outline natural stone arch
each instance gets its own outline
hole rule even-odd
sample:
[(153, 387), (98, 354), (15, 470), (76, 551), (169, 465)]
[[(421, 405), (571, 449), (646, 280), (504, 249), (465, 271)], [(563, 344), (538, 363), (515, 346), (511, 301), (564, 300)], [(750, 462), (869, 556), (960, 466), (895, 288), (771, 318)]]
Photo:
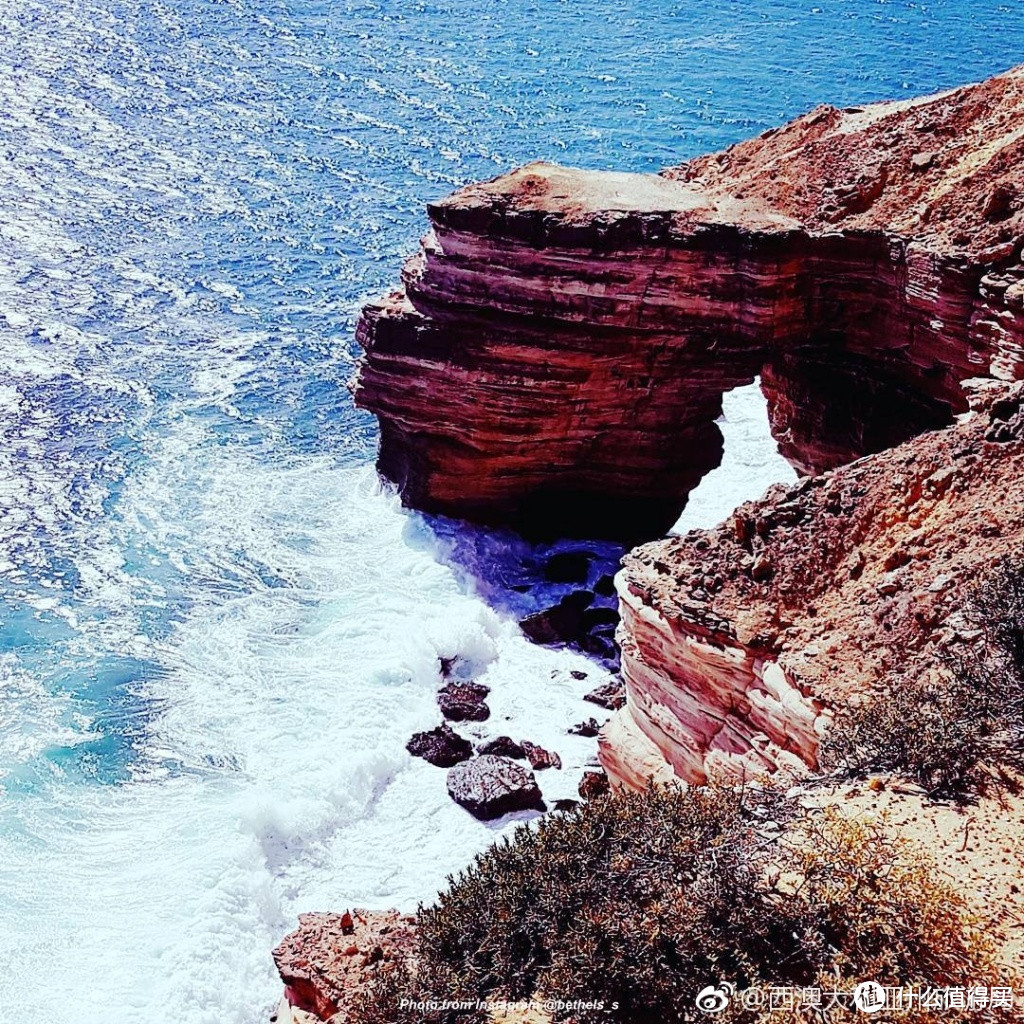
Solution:
[(433, 511), (567, 532), (652, 536), (672, 525), (694, 485), (721, 460), (721, 437), (716, 424), (723, 392), (762, 375), (774, 431), (786, 457), (803, 472), (818, 472), (948, 422), (964, 407), (960, 381), (981, 371), (974, 321), (981, 273), (932, 253), (918, 252), (880, 232), (819, 236), (773, 215), (743, 211), (743, 223), (715, 223), (705, 197), (684, 185), (646, 176), (611, 175), (535, 165), (487, 184), (471, 187), (430, 208), (432, 232), (405, 270), (405, 290), (365, 309), (358, 335), (366, 350), (356, 394), (358, 403), (379, 415), (382, 437), (380, 467), (411, 505)]
[(1008, 380), (1024, 376), (1024, 201), (1017, 169), (1024, 164), (1024, 74), (1018, 70), (986, 83), (918, 101), (839, 111), (826, 106), (752, 141), (654, 176), (591, 172), (538, 163), (458, 192), (428, 208), (431, 230), (403, 272), (404, 289), (365, 309), (357, 333), (365, 352), (355, 390), (357, 402), (377, 415), (381, 425), (380, 470), (397, 483), (406, 503), (428, 510), (555, 531), (651, 537), (672, 525), (694, 485), (720, 461), (722, 441), (716, 425), (723, 392), (761, 375), (774, 434), (784, 455), (803, 473), (819, 472), (945, 424), (966, 407), (962, 381), (985, 374)]

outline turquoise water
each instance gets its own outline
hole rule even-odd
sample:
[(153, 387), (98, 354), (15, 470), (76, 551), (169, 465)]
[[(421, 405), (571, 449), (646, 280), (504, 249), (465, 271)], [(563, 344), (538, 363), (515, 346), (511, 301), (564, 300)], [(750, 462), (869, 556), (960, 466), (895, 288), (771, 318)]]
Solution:
[[(376, 3), (179, 0), (157, 3), (0, 0), (0, 602), (0, 1022), (36, 1015), (59, 1024), (261, 1021), (277, 991), (267, 952), (302, 910), (361, 903), (412, 907), (495, 834), (448, 804), (441, 775), (404, 755), (408, 733), (433, 724), (437, 657), (459, 654), (465, 671), (493, 685), (495, 718), (560, 747), (566, 779), (547, 782), (551, 797), (571, 793), (592, 747), (564, 737), (564, 727), (594, 711), (578, 699), (602, 674), (577, 656), (528, 647), (504, 610), (536, 554), (511, 538), (435, 525), (403, 512), (372, 474), (375, 423), (353, 409), (346, 387), (356, 355), (351, 333), (361, 300), (389, 286), (424, 227), (423, 204), (461, 184), (536, 158), (646, 172), (762, 130), (825, 100), (843, 105), (946, 88), (1024, 62), (1024, 2), (576, 2)], [(736, 443), (771, 476), (770, 455), (741, 429)], [(474, 585), (457, 567), (476, 560), (501, 565)], [(722, 481), (719, 504), (736, 500)]]

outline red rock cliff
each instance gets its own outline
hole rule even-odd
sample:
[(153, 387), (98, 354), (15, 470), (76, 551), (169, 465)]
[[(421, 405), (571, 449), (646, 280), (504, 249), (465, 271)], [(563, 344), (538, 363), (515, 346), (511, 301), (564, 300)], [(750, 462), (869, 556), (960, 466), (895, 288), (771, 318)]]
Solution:
[(377, 414), (381, 428), (380, 469), (415, 507), (548, 530), (650, 536), (671, 525), (692, 486), (720, 459), (721, 439), (715, 423), (723, 391), (761, 374), (781, 450), (804, 472), (818, 472), (946, 423), (966, 407), (961, 380), (983, 374), (1010, 380), (1024, 376), (1024, 192), (1018, 171), (1024, 157), (1024, 68), (977, 85), (921, 100), (840, 111), (826, 106), (762, 137), (654, 176), (583, 172), (537, 163), (429, 206), (431, 230), (404, 270), (404, 289), (365, 309), (357, 334), (365, 350), (355, 391), (357, 403)]
[(1001, 556), (1024, 552), (1024, 385), (986, 381), (972, 389), (973, 410), (958, 423), (787, 488), (772, 488), (761, 501), (744, 504), (721, 527), (645, 544), (629, 554), (617, 579), (622, 620), (619, 630), (628, 704), (601, 732), (601, 758), (612, 779), (638, 789), (650, 778), (678, 777), (700, 784), (716, 769), (732, 776), (770, 772), (782, 765), (814, 767), (830, 709), (901, 685), (937, 668), (944, 648), (973, 634), (962, 614), (968, 595)]

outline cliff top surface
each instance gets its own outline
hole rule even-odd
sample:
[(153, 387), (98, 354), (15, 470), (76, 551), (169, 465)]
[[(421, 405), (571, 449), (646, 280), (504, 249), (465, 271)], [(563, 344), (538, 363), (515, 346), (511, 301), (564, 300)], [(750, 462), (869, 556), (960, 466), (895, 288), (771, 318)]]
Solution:
[(581, 216), (610, 212), (688, 211), (707, 207), (704, 191), (700, 188), (657, 175), (621, 172), (585, 170), (536, 161), (489, 181), (470, 184), (435, 204), (431, 209), (443, 209), (455, 207), (490, 206), (498, 202), (516, 211)]
[(824, 105), (785, 125), (711, 155), (702, 156), (657, 175), (578, 170), (542, 162), (530, 164), (487, 182), (468, 185), (429, 207), (434, 224), (478, 229), (480, 213), (500, 217), (505, 230), (515, 233), (516, 222), (534, 232), (537, 225), (582, 224), (642, 219), (665, 222), (682, 234), (696, 226), (731, 225), (754, 231), (887, 231), (969, 259), (1001, 263), (1018, 255), (1024, 232), (1024, 70), (1023, 65), (985, 82), (914, 100), (887, 102), (842, 110)]
[(798, 221), (756, 197), (740, 200), (727, 194), (714, 195), (705, 187), (662, 175), (578, 169), (537, 161), (485, 182), (469, 184), (429, 207), (432, 218), (443, 221), (462, 212), (486, 210), (521, 216), (531, 219), (558, 220), (585, 223), (632, 215), (668, 218), (681, 225), (693, 222), (724, 223), (743, 222), (746, 226), (778, 229), (799, 229)]
[(764, 202), (789, 213), (811, 229), (888, 230), (929, 241), (948, 249), (976, 256), (993, 247), (1022, 242), (1024, 220), (1024, 65), (983, 82), (909, 101), (887, 102), (841, 110), (824, 105), (785, 125), (716, 154), (701, 157), (664, 172), (667, 176), (718, 195), (725, 194), (747, 201)]

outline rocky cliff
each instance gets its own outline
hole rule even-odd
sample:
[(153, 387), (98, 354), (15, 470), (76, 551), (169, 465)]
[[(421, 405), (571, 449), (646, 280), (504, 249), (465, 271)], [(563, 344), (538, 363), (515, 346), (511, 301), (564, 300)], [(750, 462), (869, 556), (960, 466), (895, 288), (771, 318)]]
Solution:
[[(656, 780), (813, 769), (832, 711), (937, 671), (946, 650), (977, 638), (962, 612), (969, 592), (998, 558), (1024, 549), (1024, 382), (1024, 182), (1024, 68), (982, 84), (915, 101), (844, 110), (825, 107), (754, 140), (653, 176), (582, 172), (537, 163), (430, 206), (431, 230), (403, 273), (403, 289), (365, 308), (357, 333), (365, 351), (354, 393), (381, 421), (380, 469), (414, 507), (547, 530), (653, 537), (674, 521), (690, 490), (721, 456), (717, 418), (723, 391), (761, 376), (779, 446), (807, 478), (739, 508), (720, 528), (647, 543), (629, 553), (616, 580), (622, 618), (618, 633), (627, 701), (600, 733), (600, 759), (616, 784), (638, 788)], [(1019, 967), (1020, 798), (983, 799), (964, 826), (955, 810), (888, 792), (875, 787), (818, 791), (809, 798), (873, 815), (882, 799), (896, 832), (910, 832), (948, 864), (986, 915), (997, 904), (1007, 966)], [(410, 957), (412, 923), (394, 914), (308, 915), (274, 953), (286, 990), (278, 1021), (344, 1020), (378, 966)], [(977, 815), (983, 838), (967, 835)]]
[(786, 488), (775, 487), (761, 500), (743, 505), (721, 527), (642, 545), (627, 556), (617, 580), (623, 619), (619, 631), (628, 702), (601, 734), (601, 757), (610, 775), (622, 784), (640, 788), (648, 778), (674, 775), (699, 784), (712, 772), (762, 774), (784, 765), (813, 768), (830, 709), (884, 693), (938, 669), (945, 649), (976, 636), (963, 613), (969, 594), (1001, 556), (1024, 551), (1024, 386), (988, 380), (968, 389), (973, 408), (955, 426), (921, 435), (901, 445)]
[(961, 381), (972, 376), (1024, 377), (1024, 194), (1018, 169), (1024, 156), (1024, 68), (980, 84), (922, 100), (848, 109), (820, 108), (782, 128), (655, 176), (587, 172), (536, 163), (484, 184), (469, 186), (428, 208), (431, 230), (403, 272), (403, 289), (365, 308), (357, 333), (365, 352), (355, 390), (357, 403), (377, 414), (381, 428), (380, 469), (415, 507), (548, 531), (654, 537), (674, 521), (694, 484), (721, 459), (721, 438), (716, 423), (723, 391), (761, 375), (775, 434), (785, 455), (804, 472), (817, 473), (949, 422), (967, 407)]

